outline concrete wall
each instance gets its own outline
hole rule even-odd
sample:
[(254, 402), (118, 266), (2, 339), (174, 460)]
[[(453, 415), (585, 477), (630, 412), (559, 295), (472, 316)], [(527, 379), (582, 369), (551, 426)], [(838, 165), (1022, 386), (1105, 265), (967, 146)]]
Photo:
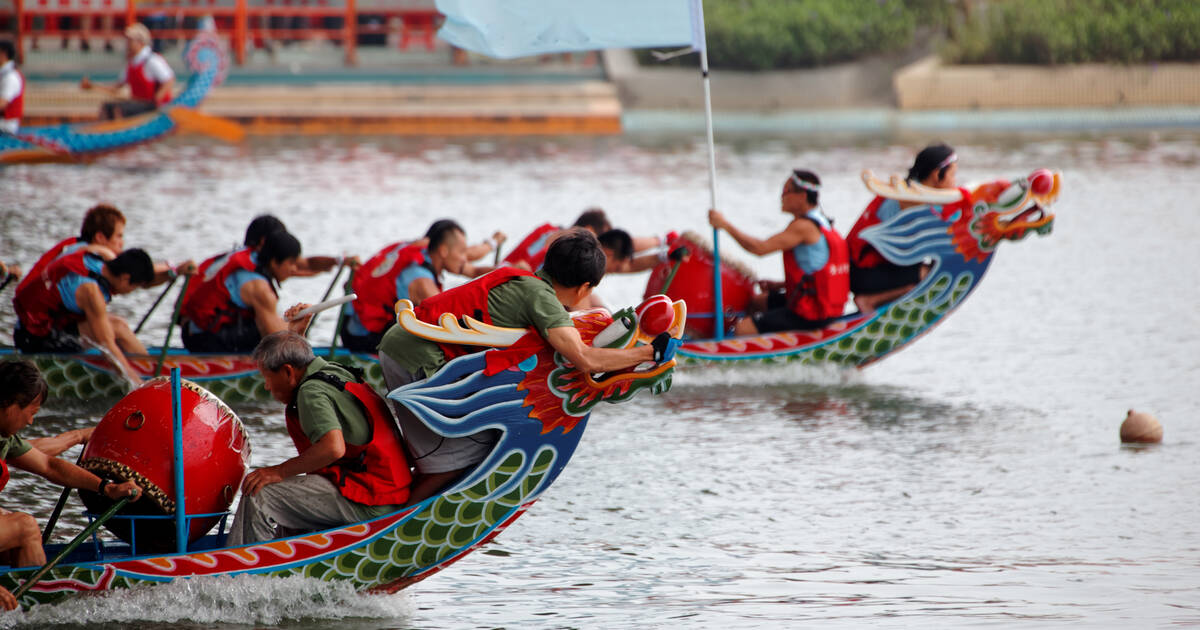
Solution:
[(1200, 64), (1170, 63), (1147, 65), (1080, 64), (1053, 67), (1010, 65), (945, 66), (935, 55), (916, 62), (896, 72), (894, 82), (897, 105), (902, 109), (975, 109), (1097, 107), (1138, 107), (1168, 105), (1200, 106)]

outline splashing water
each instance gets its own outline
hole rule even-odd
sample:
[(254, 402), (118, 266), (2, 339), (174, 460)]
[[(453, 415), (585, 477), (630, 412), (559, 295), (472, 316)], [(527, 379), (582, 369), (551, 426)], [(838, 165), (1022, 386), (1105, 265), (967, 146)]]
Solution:
[(206, 627), (216, 624), (278, 625), (283, 622), (317, 618), (325, 620), (374, 619), (403, 619), (411, 617), (411, 604), (407, 595), (370, 595), (356, 593), (349, 583), (324, 581), (300, 577), (282, 578), (248, 575), (233, 577), (203, 577), (183, 580), (160, 586), (142, 586), (95, 596), (73, 598), (56, 605), (39, 606), (27, 612), (9, 612), (0, 614), (0, 628), (7, 630), (73, 626), (86, 619), (88, 628), (126, 628), (135, 621), (138, 625), (183, 623)]

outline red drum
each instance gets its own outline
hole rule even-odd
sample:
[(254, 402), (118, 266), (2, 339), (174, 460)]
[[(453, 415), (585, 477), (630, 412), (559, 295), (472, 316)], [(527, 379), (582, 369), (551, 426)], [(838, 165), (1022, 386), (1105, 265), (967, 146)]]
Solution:
[[(84, 449), (81, 466), (98, 475), (119, 482), (134, 480), (146, 490), (141, 499), (126, 506), (119, 515), (105, 523), (109, 530), (126, 542), (136, 541), (137, 552), (175, 549), (175, 524), (173, 519), (122, 519), (120, 515), (174, 515), (176, 496), (173, 471), (172, 397), (169, 377), (159, 377), (126, 395), (100, 421)], [(184, 380), (181, 389), (185, 506), (187, 515), (225, 512), (231, 504), (250, 463), (250, 443), (242, 423), (236, 414), (217, 397), (194, 383)], [(199, 539), (215, 525), (220, 517), (204, 517), (190, 520), (189, 542)], [(107, 497), (80, 490), (81, 499), (93, 513), (102, 512), (113, 503)]]
[[(669, 243), (669, 250), (674, 251), (681, 246), (686, 247), (689, 252), (678, 265), (678, 270), (666, 290), (662, 289), (676, 262), (670, 259), (657, 265), (651, 272), (644, 297), (662, 293), (674, 300), (682, 300), (686, 302), (688, 312), (685, 335), (691, 338), (712, 338), (715, 331), (713, 309), (715, 303), (713, 281), (713, 258), (711, 248), (702, 238), (692, 232), (686, 232)], [(754, 291), (756, 281), (753, 273), (747, 268), (722, 256), (722, 301), (724, 305), (724, 328), (728, 329), (737, 317), (743, 315)]]

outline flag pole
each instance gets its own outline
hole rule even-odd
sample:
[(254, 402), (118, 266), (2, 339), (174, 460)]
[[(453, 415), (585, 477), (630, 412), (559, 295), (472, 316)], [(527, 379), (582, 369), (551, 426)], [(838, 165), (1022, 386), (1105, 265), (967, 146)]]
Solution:
[[(715, 151), (711, 97), (705, 26), (702, 0), (693, 0), (693, 9), (695, 13), (694, 26), (699, 29), (698, 38), (702, 79), (703, 83), (710, 194), (710, 209), (717, 209)], [(719, 237), (719, 230), (713, 226), (713, 254), (714, 266), (713, 277), (714, 299), (713, 311), (714, 323), (714, 339), (721, 340), (724, 336), (724, 320)]]

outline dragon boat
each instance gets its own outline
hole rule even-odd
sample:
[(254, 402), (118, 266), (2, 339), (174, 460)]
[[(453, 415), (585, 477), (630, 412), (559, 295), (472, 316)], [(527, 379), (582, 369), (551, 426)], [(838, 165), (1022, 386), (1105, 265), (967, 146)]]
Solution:
[[(682, 365), (725, 365), (744, 362), (775, 363), (797, 362), (806, 365), (862, 368), (901, 350), (939, 324), (978, 287), (1001, 241), (1019, 241), (1031, 234), (1050, 234), (1055, 217), (1046, 210), (1058, 199), (1062, 176), (1040, 168), (1030, 175), (988, 182), (969, 189), (936, 189), (909, 183), (896, 175), (886, 182), (865, 171), (862, 178), (868, 190), (879, 196), (914, 204), (897, 213), (894, 217), (864, 230), (861, 236), (890, 261), (898, 265), (931, 264), (927, 276), (908, 293), (870, 313), (857, 312), (845, 315), (818, 330), (783, 332), (715, 339), (714, 326), (713, 254), (710, 246), (694, 233), (686, 233), (669, 245), (672, 250), (683, 247), (689, 253), (677, 263), (663, 262), (654, 269), (648, 281), (646, 295), (661, 293), (689, 304), (687, 335), (676, 356)], [(754, 291), (756, 279), (746, 266), (723, 259), (721, 266), (723, 315), (722, 326), (729, 327), (742, 314)]]
[(183, 90), (168, 103), (154, 111), (118, 120), (23, 127), (15, 134), (0, 133), (0, 165), (6, 164), (79, 161), (160, 139), (181, 129), (204, 131), (235, 140), (241, 131), (231, 123), (202, 115), (196, 109), (214, 86), (223, 80), (228, 68), (229, 60), (215, 34), (204, 32), (190, 41), (184, 51), (183, 57), (191, 74)]
[[(172, 553), (139, 553), (137, 540), (109, 541), (92, 537), (19, 596), (24, 608), (74, 595), (169, 582), (185, 577), (251, 574), (307, 577), (351, 582), (359, 591), (394, 592), (437, 572), (482, 546), (527, 511), (563, 470), (578, 445), (592, 409), (601, 402), (620, 403), (643, 391), (658, 395), (670, 389), (675, 360), (600, 376), (582, 372), (548, 347), (536, 333), (487, 325), (467, 317), (461, 323), (446, 315), (438, 326), (419, 323), (409, 308), (398, 317), (426, 337), (492, 347), (488, 350), (454, 359), (428, 379), (407, 385), (389, 393), (433, 430), (446, 435), (469, 435), (485, 429), (499, 429), (501, 436), (486, 460), (440, 494), (385, 516), (332, 529), (236, 547), (225, 547), (221, 528), (214, 534), (198, 533), (188, 519), (223, 519), (228, 513), (192, 514), (194, 487), (217, 489), (227, 507), (234, 498), (218, 482), (186, 483), (187, 495), (173, 502), (170, 476), (148, 473), (138, 479), (147, 492), (141, 503), (156, 501), (174, 522), (185, 547)], [(222, 471), (248, 461), (249, 443), (234, 413), (199, 386), (182, 381), (174, 371), (170, 390), (160, 379), (131, 393), (101, 421), (80, 465), (104, 464), (95, 446), (112, 415), (124, 449), (134, 433), (163, 420), (162, 402), (132, 408), (121, 405), (144, 390), (172, 391), (175, 442), (176, 479), (213, 458), (213, 445), (224, 444), (238, 455), (221, 459)], [(584, 341), (600, 347), (631, 347), (652, 340), (633, 308), (613, 313), (596, 309), (571, 315)], [(0, 569), (0, 586), (16, 591), (38, 567)], [(671, 315), (665, 326), (674, 337), (681, 337), (687, 310), (681, 302), (669, 303)], [(186, 399), (209, 408), (191, 421), (182, 420)], [(128, 467), (105, 464), (105, 474), (117, 476)], [(162, 443), (162, 431), (143, 437), (144, 442)], [(134, 503), (107, 522), (118, 521)], [(62, 545), (47, 546), (48, 557)]]

